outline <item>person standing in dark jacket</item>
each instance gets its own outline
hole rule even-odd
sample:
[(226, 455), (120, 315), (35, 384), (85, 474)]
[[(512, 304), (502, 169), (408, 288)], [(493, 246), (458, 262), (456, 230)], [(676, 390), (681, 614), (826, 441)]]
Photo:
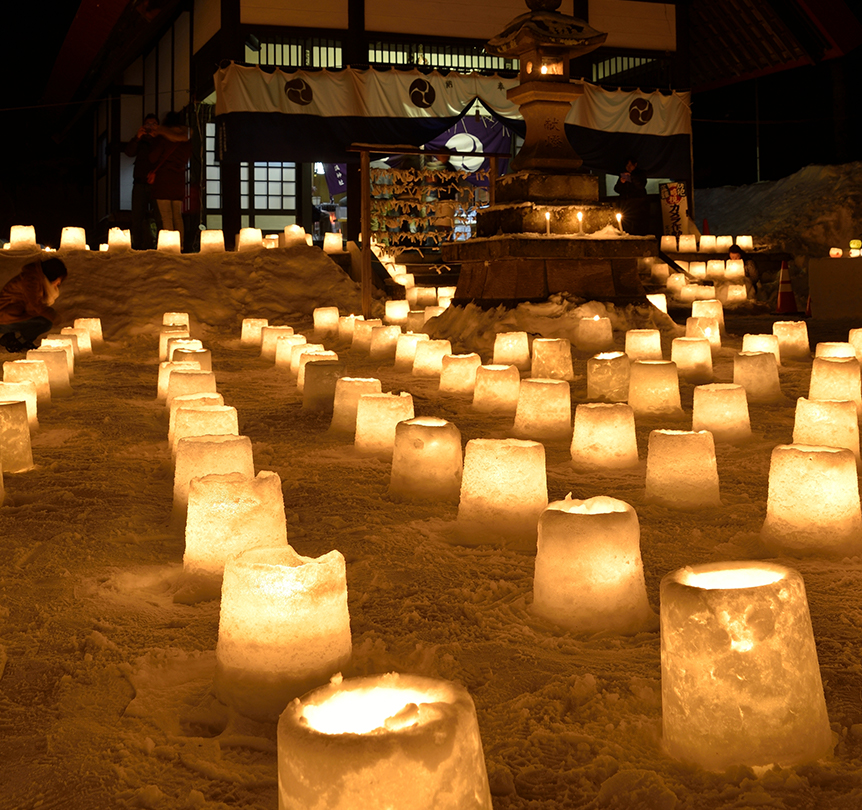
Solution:
[(151, 224), (152, 220), (150, 186), (147, 177), (151, 169), (149, 155), (155, 140), (159, 124), (157, 116), (153, 114), (147, 114), (135, 137), (128, 142), (124, 150), (126, 155), (135, 158), (133, 173), (131, 242), (135, 250), (153, 249), (155, 246)]
[(162, 126), (149, 154), (150, 171), (154, 176), (151, 185), (151, 195), (155, 203), (160, 229), (179, 231), (182, 246), (184, 233), (184, 226), (182, 218), (182, 206), (185, 195), (186, 168), (191, 155), (191, 146), (187, 129), (183, 124), (181, 116), (174, 111), (165, 115)]
[(620, 196), (623, 217), (622, 226), (627, 233), (635, 235), (646, 235), (649, 231), (649, 216), (646, 186), (646, 174), (638, 168), (637, 160), (633, 158), (628, 158), (624, 169), (614, 187), (614, 191)]

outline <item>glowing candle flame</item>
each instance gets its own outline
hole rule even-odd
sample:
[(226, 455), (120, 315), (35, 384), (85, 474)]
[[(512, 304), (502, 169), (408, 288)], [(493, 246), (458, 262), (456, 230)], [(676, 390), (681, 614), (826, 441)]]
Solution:
[(622, 214), (618, 212), (615, 215), (617, 221), (618, 227), (621, 227)]
[(543, 65), (541, 68), (541, 72), (544, 76), (545, 75), (548, 73), (548, 69), (547, 66)]

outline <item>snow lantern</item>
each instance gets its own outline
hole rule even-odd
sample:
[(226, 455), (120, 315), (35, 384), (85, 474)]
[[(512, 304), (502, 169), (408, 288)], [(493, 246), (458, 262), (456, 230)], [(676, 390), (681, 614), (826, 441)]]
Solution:
[(301, 360), (305, 353), (315, 353), (325, 351), (324, 345), (316, 343), (298, 343), (291, 345), (290, 362), (289, 368), (291, 374), (294, 378), (298, 377)]
[[(697, 318), (713, 318), (717, 321), (719, 328), (722, 333), (725, 331), (724, 310), (723, 304), (718, 299), (707, 299), (692, 302), (692, 317)], [(700, 336), (698, 335), (686, 335), (689, 336)]]
[(853, 345), (848, 342), (834, 342), (826, 341), (817, 343), (815, 347), (815, 357), (838, 358), (856, 358), (856, 351)]
[(70, 383), (67, 352), (63, 349), (40, 348), (27, 351), (26, 360), (43, 360), (47, 368), (49, 383), (52, 397), (63, 397), (73, 395)]
[(326, 350), (315, 350), (317, 351), (302, 352), (300, 357), (296, 382), (298, 393), (303, 393), (305, 388), (306, 372), (308, 365), (318, 362), (335, 362), (339, 360), (337, 352)]
[(40, 349), (53, 350), (62, 351), (65, 357), (68, 375), (70, 380), (74, 378), (75, 355), (73, 345), (66, 341), (49, 336), (41, 339), (39, 346)]
[(296, 224), (291, 224), (284, 228), (283, 232), (282, 247), (289, 247), (306, 246), (306, 233), (304, 227)]
[(775, 357), (776, 363), (779, 367), (781, 363), (780, 347), (778, 339), (775, 334), (745, 334), (743, 337), (742, 352), (771, 352)]
[(623, 352), (603, 352), (588, 359), (586, 368), (587, 374), (587, 398), (609, 402), (627, 401), (629, 394), (630, 372), (631, 363), (628, 356)]
[(373, 360), (389, 360), (394, 359), (397, 346), (397, 340), (402, 331), (399, 325), (388, 324), (372, 328), (369, 350), (369, 357)]
[(89, 333), (90, 337), (91, 347), (96, 347), (101, 346), (104, 342), (102, 332), (101, 320), (96, 316), (91, 318), (78, 318), (74, 319), (73, 324), (75, 328), (85, 328)]
[(761, 530), (761, 537), (766, 547), (774, 553), (803, 555), (820, 554), (850, 556), (862, 553), (862, 519), (856, 461), (853, 451), (845, 448), (793, 444), (776, 446), (772, 451), (770, 467), (766, 517)]
[(420, 342), (430, 340), (430, 335), (420, 332), (408, 332), (399, 335), (396, 341), (396, 347), (394, 367), (396, 371), (411, 371), (415, 357), (416, 346)]
[(80, 355), (87, 355), (92, 354), (92, 347), (89, 330), (82, 327), (62, 327), (59, 335), (64, 336), (68, 335), (73, 336), (77, 339), (77, 344)]
[(457, 521), (457, 530), (460, 541), (468, 545), (500, 544), (514, 549), (532, 551), (536, 546), (538, 518), (548, 505), (547, 482), (544, 446), (539, 442), (514, 439), (472, 439), (466, 445)]
[(261, 328), (261, 358), (267, 360), (274, 361), (276, 352), (276, 342), (279, 337), (294, 335), (295, 331), (293, 327), (286, 325), (268, 325)]
[(419, 310), (409, 310), (404, 326), (405, 329), (410, 332), (416, 332), (422, 329), (425, 323), (425, 312), (424, 308)]
[(225, 251), (224, 238), (223, 231), (219, 229), (211, 229), (201, 231), (200, 238), (200, 253), (221, 253)]
[(473, 394), (477, 371), (481, 363), (481, 357), (476, 353), (458, 355), (448, 354), (442, 357), (440, 381), (438, 390), (442, 393)]
[(108, 250), (114, 252), (128, 251), (132, 249), (131, 242), (130, 231), (121, 229), (117, 227), (109, 228), (108, 235)]
[(520, 371), (531, 371), (531, 359), (529, 337), (526, 332), (505, 332), (496, 334), (494, 344), (492, 361), (494, 365), (509, 365), (514, 366)]
[(413, 398), (411, 394), (404, 392), (399, 394), (391, 393), (362, 394), (359, 398), (356, 411), (355, 447), (360, 454), (377, 456), (383, 458), (391, 458), (395, 441), (396, 425), (400, 422), (414, 418)]
[[(275, 365), (278, 369), (290, 371), (294, 346), (304, 346), (308, 345), (307, 338), (303, 335), (280, 335), (276, 338), (275, 345)], [(324, 344), (315, 344), (321, 346)]]
[(171, 441), (172, 456), (176, 456), (178, 442), (185, 438), (195, 436), (230, 435), (235, 436), (239, 435), (237, 409), (231, 406), (208, 404), (187, 403), (175, 411)]
[[(714, 317), (707, 316), (687, 317), (685, 338), (702, 338), (708, 340), (711, 352), (717, 352), (721, 347), (721, 325), (723, 322)], [(698, 302), (692, 302), (693, 307)], [(709, 302), (700, 302), (701, 303), (711, 303)]]
[(734, 355), (733, 370), (733, 383), (745, 387), (748, 403), (763, 404), (781, 402), (784, 398), (781, 391), (778, 370), (774, 354), (770, 352), (741, 352)]
[(37, 430), (39, 426), (38, 419), (38, 404), (36, 384), (30, 380), (16, 382), (0, 381), (0, 401), (20, 401), (25, 403), (30, 431)]
[(262, 242), (263, 238), (261, 229), (250, 227), (240, 229), (237, 242), (237, 251), (245, 251), (262, 249), (263, 245)]
[(853, 452), (858, 468), (862, 463), (860, 456), (860, 437), (855, 403), (848, 401), (826, 400), (811, 400), (801, 397), (797, 399), (793, 432), (792, 443), (796, 445), (812, 445), (845, 448)]
[(405, 289), (412, 288), (415, 284), (415, 278), (413, 274), (403, 272), (407, 266), (403, 265), (396, 265), (393, 266), (396, 271), (402, 271), (400, 272), (395, 272), (392, 278), (395, 283), (405, 288)]
[(539, 519), (533, 590), (532, 613), (576, 633), (592, 634), (601, 632), (631, 635), (656, 628), (657, 618), (648, 603), (640, 547), (640, 531), (636, 512), (629, 504), (611, 497), (601, 496), (576, 501), (569, 496), (564, 500), (550, 503)]
[(319, 411), (332, 412), (336, 383), (343, 371), (343, 366), (339, 361), (315, 356), (314, 361), (305, 365), (304, 370), (303, 398), (302, 407), (304, 411)]
[(728, 253), (733, 244), (733, 237), (730, 235), (717, 235), (715, 239), (715, 246), (716, 252), (724, 253)]
[(664, 749), (673, 757), (693, 763), (712, 771), (724, 771), (732, 765), (789, 767), (815, 761), (831, 752), (832, 740), (803, 579), (798, 571), (765, 561), (710, 563), (684, 568), (665, 575), (660, 585), (662, 716)]
[(207, 475), (237, 472), (249, 477), (254, 477), (254, 470), (251, 440), (246, 436), (222, 435), (187, 437), (177, 442), (175, 461), (173, 498), (174, 510), (185, 513), (188, 501), (189, 482), (193, 479)]
[(706, 275), (708, 279), (720, 281), (725, 278), (726, 269), (724, 260), (713, 259), (706, 262)]
[(182, 251), (181, 247), (180, 234), (179, 230), (171, 230), (159, 229), (157, 239), (157, 250), (168, 253), (180, 254)]
[(635, 361), (631, 366), (627, 400), (636, 416), (682, 416), (682, 411), (677, 365), (671, 361)]
[(753, 250), (753, 237), (750, 235), (737, 235), (736, 240), (736, 244), (744, 251), (749, 251)]
[(572, 418), (570, 384), (565, 380), (527, 378), (521, 381), (512, 432), (514, 436), (540, 440), (569, 439), (572, 434)]
[(476, 374), (472, 405), (473, 410), (481, 412), (487, 412), (516, 413), (520, 384), (520, 373), (515, 365), (480, 365), (476, 370)]
[(679, 234), (678, 249), (680, 253), (692, 253), (697, 252), (697, 238), (695, 234)]
[[(849, 329), (848, 341), (854, 348), (858, 360), (862, 361), (862, 328)], [(807, 347), (807, 331), (806, 333), (806, 349)], [(775, 323), (773, 328), (778, 325)], [(802, 324), (805, 325), (803, 320)]]
[(370, 349), (371, 337), (371, 330), (375, 327), (383, 325), (382, 319), (356, 320), (354, 324), (353, 335), (351, 347), (354, 350), (363, 351), (367, 353)]
[(601, 352), (611, 349), (613, 345), (613, 332), (610, 318), (595, 316), (591, 318), (578, 318), (576, 342), (577, 348), (583, 351), (594, 352)]
[(182, 349), (196, 349), (203, 348), (203, 344), (201, 340), (185, 337), (174, 337), (168, 339), (166, 350), (167, 355), (166, 360), (171, 361), (177, 359), (174, 355), (177, 350)]
[(358, 807), (397, 810), (491, 810), (492, 805), (475, 708), (467, 690), (455, 683), (413, 675), (393, 673), (343, 680), (339, 677), (288, 705), (278, 723), (278, 769), (279, 807), (285, 810), (354, 810)]
[(385, 303), (385, 310), (384, 321), (391, 324), (402, 325), (406, 323), (407, 317), (410, 309), (409, 302), (405, 299), (399, 299), (395, 300), (387, 300)]
[(197, 362), (201, 371), (212, 371), (212, 354), (210, 350), (202, 348), (175, 348), (172, 354), (173, 360), (179, 362), (189, 362), (187, 361)]
[(710, 431), (652, 430), (649, 436), (646, 469), (646, 484), (645, 501), (670, 508), (687, 510), (721, 506), (714, 440)]
[(716, 383), (696, 386), (693, 393), (692, 431), (711, 431), (715, 442), (731, 444), (744, 441), (751, 437), (751, 431), (748, 404), (745, 387), (735, 384)]
[(778, 338), (780, 355), (785, 360), (808, 360), (811, 355), (806, 321), (776, 321), (772, 327), (773, 334)]
[(178, 396), (173, 398), (169, 407), (169, 418), (168, 441), (169, 446), (173, 446), (173, 440), (174, 428), (176, 421), (176, 416), (179, 409), (189, 406), (193, 407), (207, 405), (224, 405), (224, 399), (222, 395), (217, 393), (198, 393)]
[(650, 267), (650, 271), (651, 279), (656, 283), (660, 285), (666, 285), (670, 273), (670, 269), (669, 265), (663, 262), (654, 262)]
[(336, 549), (318, 558), (302, 557), (289, 546), (250, 549), (225, 561), (221, 598), (214, 687), (218, 698), (244, 715), (260, 721), (275, 721), (291, 700), (326, 682), (349, 662), (352, 646), (349, 621), (345, 560)]
[(661, 336), (658, 329), (630, 329), (625, 332), (625, 353), (630, 360), (662, 360)]
[(324, 233), (323, 246), (323, 251), (328, 254), (340, 253), (344, 253), (343, 237), (340, 232), (329, 232)]
[(412, 500), (459, 501), (463, 462), (462, 456), (461, 433), (455, 425), (443, 419), (431, 417), (418, 417), (396, 423), (389, 493), (396, 500)]
[(262, 338), (262, 328), (269, 325), (268, 319), (260, 318), (246, 318), (242, 320), (241, 331), (241, 346), (260, 346)]
[(411, 310), (419, 310), (429, 306), (433, 306), (437, 305), (437, 291), (435, 287), (419, 286), (411, 286), (405, 290), (405, 295)]
[(314, 340), (321, 341), (327, 338), (336, 338), (338, 333), (339, 310), (337, 306), (329, 306), (327, 307), (318, 307), (314, 308), (312, 314), (313, 318)]
[(530, 374), (531, 378), (539, 378), (565, 380), (572, 381), (574, 378), (570, 340), (563, 338), (556, 339), (544, 338), (535, 338), (532, 343), (532, 361)]
[(451, 345), (450, 340), (434, 340), (422, 341), (417, 344), (412, 369), (412, 375), (418, 377), (439, 377), (442, 373), (442, 360), (445, 355), (451, 354)]
[(51, 392), (47, 364), (39, 358), (23, 360), (9, 361), (3, 362), (3, 381), (7, 383), (21, 383), (32, 382), (36, 388), (37, 403), (39, 407), (48, 407), (51, 403)]
[(169, 382), (171, 373), (179, 370), (200, 371), (200, 364), (196, 361), (164, 361), (159, 364), (159, 370), (157, 386), (157, 401), (163, 402), (166, 401)]
[(441, 298), (445, 298), (454, 299), (457, 289), (457, 285), (453, 286), (441, 286), (437, 287), (437, 297), (439, 302)]
[(724, 303), (730, 304), (748, 301), (748, 292), (744, 284), (725, 284), (720, 287), (718, 291), (718, 297)]
[(717, 243), (716, 236), (711, 234), (703, 234), (700, 239), (699, 252), (710, 252), (714, 253), (717, 249), (716, 245)]
[(341, 377), (336, 381), (333, 405), (333, 415), (329, 430), (335, 433), (348, 435), (354, 438), (356, 430), (356, 414), (359, 398), (364, 394), (381, 394), (381, 383), (379, 379), (371, 378)]
[(744, 261), (740, 259), (730, 259), (726, 261), (725, 266), (724, 278), (729, 281), (740, 282), (744, 283), (745, 275)]
[(423, 325), (433, 318), (440, 316), (445, 311), (445, 307), (437, 305), (438, 306), (429, 306), (424, 309), (424, 314)]
[(647, 294), (646, 297), (648, 302), (661, 312), (667, 314), (667, 296), (663, 293), (658, 293), (654, 294)]
[(707, 275), (707, 263), (704, 261), (692, 261), (689, 265), (689, 275), (698, 280), (705, 280)]
[(3, 474), (25, 472), (34, 469), (31, 447), (29, 419), (27, 409), (27, 404), (23, 401), (0, 401), (0, 468)]
[(673, 253), (677, 252), (677, 236), (674, 234), (666, 235), (661, 235), (660, 242), (660, 250), (663, 252), (669, 252)]
[(352, 342), (356, 322), (364, 320), (364, 317), (360, 315), (350, 314), (348, 315), (339, 317), (338, 332), (338, 337), (339, 341), (348, 342)]
[(668, 278), (666, 283), (667, 291), (674, 297), (678, 298), (681, 290), (687, 283), (687, 276), (683, 273), (671, 273)]
[(815, 357), (812, 366), (808, 398), (814, 400), (830, 399), (837, 400), (849, 400), (855, 403), (857, 410), (857, 414), (862, 415), (862, 380), (860, 380), (860, 362), (854, 358), (821, 358)]
[(572, 441), (570, 450), (573, 466), (578, 469), (589, 470), (631, 468), (639, 463), (634, 414), (630, 406), (623, 403), (583, 403), (576, 406)]
[(287, 547), (287, 536), (284, 503), (280, 477), (274, 472), (262, 471), (255, 477), (247, 477), (239, 473), (216, 474), (195, 478), (190, 482), (183, 562), (184, 573), (221, 580), (225, 564), (228, 559), (249, 549), (259, 547)]
[(709, 340), (705, 338), (691, 337), (681, 337), (672, 339), (671, 358), (676, 365), (679, 373), (687, 382), (698, 384), (710, 382), (713, 378), (712, 354)]
[(172, 338), (190, 338), (190, 333), (187, 326), (163, 326), (159, 333), (159, 358), (160, 362), (168, 360), (167, 350), (168, 340)]
[(34, 249), (38, 247), (36, 240), (35, 230), (35, 226), (14, 225), (10, 227), (10, 249), (17, 250), (25, 250)]
[(712, 286), (693, 284), (687, 284), (679, 290), (678, 298), (682, 302), (692, 302), (696, 300), (710, 300), (715, 298), (715, 288)]
[(61, 232), (60, 251), (73, 250), (87, 250), (85, 229), (80, 227), (74, 227), (68, 226), (63, 228)]
[(170, 405), (173, 397), (181, 395), (199, 393), (216, 393), (216, 387), (215, 373), (192, 369), (174, 369), (169, 373), (165, 400), (166, 405)]

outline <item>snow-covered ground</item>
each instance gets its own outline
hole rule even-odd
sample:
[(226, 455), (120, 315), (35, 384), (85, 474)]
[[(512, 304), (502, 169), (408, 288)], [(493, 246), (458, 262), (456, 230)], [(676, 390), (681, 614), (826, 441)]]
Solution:
[[(819, 763), (757, 774), (741, 767), (719, 775), (669, 759), (662, 750), (659, 634), (575, 636), (531, 615), (533, 555), (489, 547), (467, 548), (455, 542), (456, 506), (394, 501), (387, 496), (389, 464), (357, 455), (350, 444), (327, 436), (328, 417), (305, 411), (290, 377), (238, 343), (243, 317), (265, 317), (310, 333), (312, 307), (337, 304), (343, 314), (360, 311), (359, 290), (318, 250), (301, 248), (215, 256), (77, 253), (67, 256), (70, 272), (58, 303), (66, 325), (75, 317), (100, 316), (108, 343), (94, 356), (78, 362), (71, 396), (40, 412), (40, 429), (33, 435), (34, 471), (6, 475), (0, 522), (0, 807), (100, 810), (111, 808), (276, 808), (276, 729), (232, 715), (212, 694), (219, 603), (177, 604), (183, 548), (182, 529), (171, 525), (172, 471), (164, 408), (156, 402), (157, 336), (163, 311), (189, 311), (194, 335), (212, 350), (219, 391), (239, 412), (240, 432), (252, 439), (256, 470), (275, 470), (283, 482), (289, 542), (299, 553), (313, 557), (338, 548), (346, 559), (354, 655), (345, 676), (398, 670), (454, 680), (466, 685), (476, 705), (496, 810), (576, 808), (859, 808), (862, 804), (862, 558), (785, 560), (805, 577), (829, 715), (836, 744), (833, 756)], [(567, 441), (546, 442), (549, 497), (611, 495), (631, 503), (638, 512), (648, 597), (657, 611), (659, 579), (671, 570), (699, 562), (767, 558), (758, 536), (765, 512), (770, 452), (791, 439), (795, 398), (807, 395), (811, 363), (796, 363), (780, 370), (785, 403), (750, 407), (754, 438), (744, 446), (717, 446), (722, 507), (687, 514), (643, 503), (647, 433), (657, 427), (690, 428), (692, 385), (681, 385), (685, 418), (637, 420), (641, 467), (611, 474), (573, 472)], [(454, 351), (477, 350), (487, 363), (495, 330), (517, 328), (547, 336), (570, 336), (577, 316), (603, 312), (601, 305), (581, 306), (561, 298), (506, 314), (450, 310), (433, 329), (452, 338)], [(446, 417), (468, 438), (509, 436), (512, 417), (472, 412), (468, 397), (438, 394), (436, 380), (414, 378), (338, 345), (350, 376), (379, 376), (384, 391), (411, 391), (417, 415)], [(770, 332), (770, 317), (750, 314), (729, 321), (730, 334), (715, 360), (716, 381), (729, 381), (743, 331)], [(612, 311), (618, 348), (625, 326), (648, 326), (651, 317), (631, 311)], [(847, 324), (809, 323), (812, 340), (846, 339)], [(573, 404), (586, 401), (585, 353), (576, 352)], [(18, 270), (26, 256), (0, 252), (0, 284)], [(673, 323), (655, 316), (668, 358)]]

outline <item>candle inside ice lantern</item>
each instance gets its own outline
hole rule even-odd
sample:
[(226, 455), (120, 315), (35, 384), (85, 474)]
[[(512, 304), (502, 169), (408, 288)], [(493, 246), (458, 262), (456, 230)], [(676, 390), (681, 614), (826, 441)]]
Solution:
[(622, 213), (616, 212), (615, 217), (617, 222), (617, 226), (621, 231), (621, 227)]
[(546, 211), (544, 215), (546, 220), (546, 235), (550, 236), (550, 212)]
[(578, 220), (579, 226), (579, 233), (583, 233), (583, 213), (582, 211), (578, 211), (576, 215)]

